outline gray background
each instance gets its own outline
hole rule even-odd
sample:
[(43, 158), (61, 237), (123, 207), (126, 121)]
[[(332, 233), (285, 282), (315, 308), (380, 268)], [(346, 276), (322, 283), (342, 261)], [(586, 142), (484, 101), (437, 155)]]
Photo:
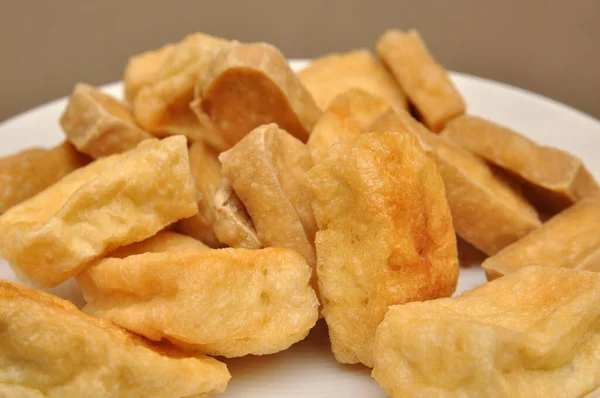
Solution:
[(68, 94), (77, 81), (101, 84), (119, 80), (129, 55), (180, 39), (188, 33), (199, 31), (243, 41), (267, 41), (277, 45), (288, 57), (311, 57), (325, 53), (363, 47), (373, 48), (375, 39), (385, 29), (391, 27), (418, 29), (439, 61), (451, 69), (507, 82), (549, 96), (600, 118), (600, 0), (580, 0), (430, 1), (265, 1), (182, 1), (136, 0), (132, 1), (32, 0), (1, 0), (0, 23), (0, 85), (2, 92), (0, 103), (0, 120), (55, 98)]

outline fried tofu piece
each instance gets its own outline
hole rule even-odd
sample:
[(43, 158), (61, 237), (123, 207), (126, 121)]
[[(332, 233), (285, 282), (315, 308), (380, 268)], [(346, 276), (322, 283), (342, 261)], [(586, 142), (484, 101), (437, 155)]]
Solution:
[(455, 145), (445, 138), (433, 133), (405, 112), (390, 109), (374, 122), (370, 129), (372, 131), (407, 131), (421, 138), (429, 148), (429, 152), (436, 161), (445, 184), (447, 198), (450, 206), (456, 232), (463, 239), (488, 255), (492, 255), (539, 227), (541, 223), (535, 209), (503, 173), (491, 167), (482, 160), (469, 152)]
[(560, 267), (596, 271), (600, 271), (600, 199), (592, 197), (581, 201), (550, 219), (539, 228), (486, 260), (482, 265), (490, 279), (512, 273), (522, 268), (537, 265), (551, 267)]
[(310, 192), (307, 185), (306, 174), (313, 164), (309, 152), (304, 144), (274, 124), (267, 124), (255, 129), (232, 148), (226, 152), (220, 154), (223, 176), (228, 180), (246, 208), (254, 224), (259, 239), (265, 247), (279, 247), (293, 249), (300, 253), (313, 267), (316, 263), (314, 244), (314, 238), (317, 228), (312, 209)]
[(226, 365), (212, 358), (201, 355), (190, 355), (170, 345), (156, 345), (106, 321), (87, 316), (69, 302), (43, 292), (33, 290), (17, 284), (0, 281), (0, 356), (2, 363), (0, 370), (0, 395), (6, 397), (29, 397), (74, 398), (83, 396), (124, 397), (158, 397), (173, 398), (197, 396), (223, 392), (230, 378)]
[(298, 76), (307, 89), (311, 93), (320, 109), (325, 110), (329, 107), (335, 97), (353, 88), (359, 88), (386, 101), (388, 105), (398, 109), (406, 109), (408, 105), (405, 95), (390, 73), (378, 61), (368, 49), (360, 49), (340, 54), (330, 54), (315, 59), (305, 68), (298, 72)]
[(12, 207), (37, 194), (58, 181), (66, 175), (90, 162), (90, 158), (80, 153), (70, 143), (66, 142), (58, 146), (49, 149), (33, 148), (15, 154), (0, 158), (0, 215)]
[(140, 89), (133, 103), (133, 110), (135, 118), (143, 128), (159, 137), (182, 134), (193, 140), (210, 138), (190, 108), (190, 104), (194, 96), (194, 89), (197, 79), (198, 73), (206, 68), (208, 64), (220, 49), (229, 45), (229, 41), (200, 33), (196, 33), (188, 36), (174, 47), (148, 83)]
[(216, 221), (216, 217), (214, 197), (222, 178), (221, 173), (221, 165), (218, 159), (218, 153), (202, 141), (196, 141), (189, 147), (189, 157), (191, 170), (195, 180), (198, 194), (198, 213), (191, 217), (179, 221), (175, 226), (176, 230), (182, 233), (193, 237), (203, 242), (211, 247), (218, 248), (222, 246), (214, 233), (213, 226)]
[(12, 208), (0, 217), (0, 253), (8, 262), (21, 278), (42, 287), (53, 287), (75, 275), (87, 266), (89, 262), (119, 247), (146, 239), (178, 219), (190, 216), (197, 212), (196, 192), (189, 165), (186, 141), (185, 137), (179, 136), (160, 141), (156, 139), (147, 140), (131, 151), (103, 158), (75, 171), (38, 195)]
[(432, 57), (418, 32), (413, 30), (406, 32), (391, 29), (385, 32), (378, 40), (376, 45), (378, 55), (390, 70), (427, 127), (434, 132), (439, 132), (443, 129), (447, 122), (460, 115), (464, 114), (466, 107), (465, 102), (450, 79), (445, 69)]
[(265, 43), (242, 44), (236, 42), (218, 53), (208, 67), (200, 71), (196, 89), (196, 98), (192, 106), (201, 119), (206, 118), (226, 147), (231, 147), (255, 128), (264, 124), (275, 123), (303, 142), (307, 140), (317, 119), (320, 115), (320, 111), (312, 97), (289, 66), (287, 60), (277, 48)]
[(341, 142), (331, 148), (325, 159), (309, 172), (314, 212), (320, 228), (316, 236), (318, 281), (323, 305), (323, 314), (328, 326), (333, 352), (338, 362), (345, 363), (362, 363), (372, 368), (375, 332), (389, 305), (448, 296), (455, 291), (458, 275), (458, 265), (455, 235), (442, 179), (433, 160), (422, 149), (417, 139), (409, 133), (364, 133), (347, 142)]
[(124, 83), (124, 97), (129, 104), (133, 104), (138, 93), (142, 88), (153, 83), (156, 75), (166, 61), (170, 58), (177, 47), (173, 44), (168, 44), (160, 48), (132, 56), (128, 61), (125, 69), (123, 81)]
[(134, 119), (129, 106), (87, 84), (78, 83), (75, 87), (60, 121), (60, 123), (67, 138), (79, 151), (95, 158), (116, 154), (132, 149), (142, 141), (154, 137), (139, 127)]
[(505, 127), (478, 117), (470, 116), (464, 116), (451, 121), (441, 134), (458, 145), (470, 151), (507, 171), (526, 183), (527, 190), (532, 194), (527, 195), (538, 207), (554, 214), (564, 209), (585, 197), (600, 194), (600, 187), (586, 168), (580, 159), (566, 152), (556, 148), (539, 145), (528, 138)]
[(200, 241), (188, 236), (167, 230), (164, 230), (145, 240), (121, 247), (108, 254), (107, 257), (116, 258), (123, 258), (134, 255), (148, 253), (155, 253), (170, 252), (177, 253), (190, 250), (195, 251), (209, 249), (209, 247)]
[(582, 397), (600, 385), (600, 321), (598, 307), (600, 300), (600, 274), (594, 272), (544, 267), (530, 267), (476, 288), (457, 297), (395, 306), (391, 306), (377, 330), (373, 376), (391, 397)]
[(382, 114), (389, 106), (386, 101), (367, 92), (359, 88), (353, 88), (336, 96), (329, 106), (318, 120), (307, 142), (307, 146), (314, 162), (318, 162), (325, 157), (328, 149), (334, 144), (341, 140), (349, 140), (353, 138), (357, 135), (366, 131), (376, 118)]
[(129, 330), (153, 340), (167, 339), (184, 348), (218, 356), (233, 357), (269, 354), (284, 350), (306, 336), (318, 319), (318, 303), (315, 293), (309, 284), (311, 270), (304, 259), (293, 250), (274, 248), (255, 250), (226, 248), (228, 249), (188, 251), (177, 253), (150, 253), (131, 256), (123, 259), (109, 258), (101, 260), (77, 276), (87, 302), (86, 312), (109, 320)]
[(216, 218), (214, 229), (215, 234), (220, 242), (234, 248), (258, 249), (264, 247), (258, 237), (254, 224), (247, 212), (246, 208), (237, 195), (228, 181), (224, 180), (218, 188), (214, 198)]

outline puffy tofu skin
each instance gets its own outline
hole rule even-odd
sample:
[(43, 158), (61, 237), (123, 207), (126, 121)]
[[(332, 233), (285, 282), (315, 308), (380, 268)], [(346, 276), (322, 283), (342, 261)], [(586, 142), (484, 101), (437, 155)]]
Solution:
[(376, 361), (372, 375), (393, 398), (408, 397), (580, 397), (592, 391), (600, 382), (600, 320), (598, 306), (600, 298), (600, 274), (594, 272), (544, 267), (530, 267), (485, 284), (454, 298), (391, 306), (377, 331), (374, 355)]
[(193, 215), (197, 212), (196, 192), (189, 164), (185, 137), (179, 136), (161, 140), (147, 140), (131, 151), (103, 158), (73, 172), (59, 182), (0, 216), (0, 253), (22, 278), (40, 286), (52, 287), (77, 274), (91, 261), (119, 247), (146, 239), (179, 219)]
[(57, 297), (0, 280), (0, 397), (21, 397), (78, 398), (83, 396), (180, 398), (207, 395), (224, 391), (230, 378), (226, 365), (212, 358), (201, 355), (187, 354), (169, 345), (156, 345), (109, 322), (87, 316), (70, 303)]
[(314, 237), (317, 228), (311, 205), (311, 197), (306, 178), (306, 174), (313, 164), (309, 152), (303, 143), (273, 123), (256, 128), (231, 149), (220, 155), (223, 176), (228, 180), (246, 208), (255, 226), (258, 238), (264, 246), (289, 248), (301, 253), (312, 267), (315, 263)]
[(455, 234), (442, 180), (434, 161), (424, 151), (416, 138), (409, 133), (364, 133), (347, 142), (343, 141), (331, 148), (325, 159), (308, 173), (313, 197), (313, 207), (319, 227), (316, 237), (318, 283), (322, 299), (324, 317), (327, 323), (333, 352), (340, 363), (361, 363), (372, 367), (375, 332), (389, 305), (448, 296), (454, 292), (457, 283), (458, 269)]
[[(205, 139), (210, 139), (210, 134), (206, 134), (206, 127), (202, 126), (193, 112), (190, 108), (199, 71), (203, 70), (220, 49), (229, 45), (229, 41), (201, 33), (194, 33), (186, 37), (172, 48), (167, 50), (163, 50), (154, 56), (150, 56), (150, 62), (156, 62), (155, 70), (145, 74), (144, 66), (139, 66), (139, 62), (146, 64), (147, 59), (132, 59), (130, 67), (137, 65), (143, 72), (140, 80), (144, 83), (136, 91), (132, 105), (135, 119), (143, 128), (157, 136), (184, 135), (192, 140)], [(127, 78), (131, 79), (134, 72), (130, 70)]]
[(227, 248), (216, 250), (186, 250), (178, 252), (147, 253), (120, 258), (105, 258), (76, 276), (88, 304), (84, 310), (152, 340), (166, 339), (186, 349), (219, 356), (232, 357), (269, 354), (284, 350), (306, 336), (318, 319), (318, 301), (310, 283), (311, 269), (300, 255), (292, 250), (272, 248), (253, 250)]

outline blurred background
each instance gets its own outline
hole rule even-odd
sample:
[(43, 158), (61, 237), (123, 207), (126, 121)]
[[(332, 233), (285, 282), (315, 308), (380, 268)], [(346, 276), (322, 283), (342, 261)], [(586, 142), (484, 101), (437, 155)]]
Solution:
[(298, 1), (236, 0), (207, 1), (109, 0), (91, 2), (75, 0), (48, 1), (32, 0), (4, 1), (0, 14), (1, 86), (0, 120), (69, 93), (78, 80), (98, 85), (120, 80), (127, 59), (133, 54), (181, 40), (186, 34), (198, 31), (241, 41), (266, 41), (278, 46), (287, 57), (304, 58), (362, 47), (373, 48), (377, 36), (387, 28), (418, 28), (436, 58), (449, 69), (502, 81), (540, 93), (600, 118), (600, 0), (555, 1), (551, 0), (512, 0), (496, 1), (462, 0), (449, 1), (305, 0)]

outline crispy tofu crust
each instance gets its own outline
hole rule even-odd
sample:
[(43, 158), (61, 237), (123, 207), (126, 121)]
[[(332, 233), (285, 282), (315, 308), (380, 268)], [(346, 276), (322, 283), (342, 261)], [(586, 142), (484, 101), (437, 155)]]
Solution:
[(373, 131), (407, 131), (421, 138), (429, 149), (431, 156), (435, 159), (443, 178), (456, 232), (460, 237), (488, 255), (493, 255), (503, 248), (516, 241), (541, 225), (535, 209), (504, 174), (492, 168), (479, 158), (448, 140), (433, 133), (406, 112), (389, 109), (369, 128)]
[(253, 222), (259, 239), (265, 247), (279, 247), (293, 249), (300, 253), (312, 267), (316, 264), (314, 238), (317, 228), (311, 205), (311, 198), (306, 179), (306, 174), (313, 164), (309, 152), (304, 144), (274, 124), (268, 124), (255, 129), (231, 149), (219, 155), (223, 176), (228, 180), (246, 208)]
[(96, 396), (129, 396), (186, 397), (223, 392), (230, 378), (226, 365), (206, 356), (187, 354), (172, 346), (164, 344), (156, 345), (109, 322), (87, 316), (70, 303), (57, 297), (16, 284), (0, 281), (0, 355), (3, 359), (3, 365), (0, 371), (0, 396), (23, 397), (76, 398), (92, 393)]
[(168, 44), (158, 49), (149, 51), (139, 54), (133, 56), (129, 59), (125, 69), (123, 81), (124, 83), (124, 97), (129, 104), (133, 104), (138, 93), (143, 87), (150, 85), (154, 82), (156, 74), (158, 73), (163, 65), (171, 56), (177, 47), (175, 44)]
[(89, 262), (121, 246), (146, 239), (178, 219), (190, 216), (197, 212), (196, 190), (190, 170), (185, 137), (179, 136), (160, 141), (155, 139), (147, 140), (131, 151), (103, 158), (73, 172), (59, 182), (30, 199), (12, 208), (0, 217), (0, 253), (21, 277), (37, 285), (47, 287), (55, 286), (80, 272)]
[(313, 197), (313, 207), (319, 227), (316, 237), (318, 281), (322, 299), (324, 317), (327, 322), (333, 353), (340, 363), (362, 363), (372, 368), (375, 331), (389, 305), (448, 296), (455, 290), (458, 274), (458, 266), (455, 234), (442, 180), (434, 161), (423, 150), (417, 139), (411, 133), (362, 133), (352, 140), (335, 145), (328, 153), (325, 159), (308, 173)]
[(425, 396), (448, 397), (501, 397), (581, 397), (595, 389), (600, 382), (600, 363), (597, 358), (600, 351), (600, 323), (598, 308), (600, 297), (600, 273), (547, 267), (528, 267), (462, 294), (458, 297), (392, 306), (377, 330), (373, 376), (391, 397)]
[(184, 348), (213, 355), (236, 357), (251, 354), (260, 355), (278, 352), (303, 339), (318, 319), (318, 302), (314, 291), (309, 285), (311, 269), (300, 255), (292, 250), (273, 248), (254, 250), (228, 248), (177, 252), (147, 253), (123, 258), (108, 258), (101, 260), (77, 276), (87, 302), (86, 312), (109, 320), (127, 329), (153, 340), (167, 339)]

